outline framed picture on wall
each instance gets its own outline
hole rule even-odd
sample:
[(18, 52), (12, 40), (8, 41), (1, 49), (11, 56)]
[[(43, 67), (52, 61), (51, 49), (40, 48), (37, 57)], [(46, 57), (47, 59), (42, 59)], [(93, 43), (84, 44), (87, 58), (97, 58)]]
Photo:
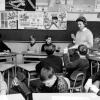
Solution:
[(9, 11), (35, 11), (36, 5), (36, 0), (5, 0), (5, 10), (7, 11), (11, 10)]

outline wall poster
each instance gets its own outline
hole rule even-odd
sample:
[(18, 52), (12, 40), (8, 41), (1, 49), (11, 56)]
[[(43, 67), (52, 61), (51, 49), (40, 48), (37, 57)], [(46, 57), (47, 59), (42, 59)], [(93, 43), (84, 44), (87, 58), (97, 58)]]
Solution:
[(29, 11), (31, 12), (27, 11), (29, 12), (22, 11), (24, 12), (20, 11), (22, 12), (18, 12), (18, 29), (36, 29), (51, 30), (66, 30), (67, 28), (67, 13), (65, 12), (33, 12)]
[(16, 11), (1, 11), (0, 14), (0, 29), (17, 29), (17, 24), (18, 16), (18, 12)]

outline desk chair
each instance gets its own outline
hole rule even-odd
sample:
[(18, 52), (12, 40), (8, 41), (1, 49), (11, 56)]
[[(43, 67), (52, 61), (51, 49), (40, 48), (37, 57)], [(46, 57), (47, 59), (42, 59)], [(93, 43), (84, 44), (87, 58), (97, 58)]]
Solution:
[(93, 68), (94, 70), (95, 68), (97, 73), (100, 69), (100, 62), (98, 61), (91, 61), (91, 77), (94, 73), (93, 70), (94, 72)]
[(74, 92), (74, 90), (78, 91), (77, 90), (80, 92), (82, 92), (83, 88), (83, 86), (85, 79), (85, 74), (83, 72), (79, 71), (74, 71), (71, 75), (71, 77), (70, 77), (72, 81), (75, 81), (71, 83), (73, 83), (70, 89), (70, 92)]

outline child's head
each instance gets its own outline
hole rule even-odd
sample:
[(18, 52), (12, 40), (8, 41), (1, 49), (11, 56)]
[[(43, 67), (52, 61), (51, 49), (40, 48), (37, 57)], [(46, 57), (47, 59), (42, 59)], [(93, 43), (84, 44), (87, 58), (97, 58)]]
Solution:
[(32, 36), (31, 34), (30, 39), (30, 41), (33, 45), (36, 41), (36, 39), (33, 34)]
[(46, 43), (49, 44), (52, 42), (52, 37), (50, 36), (46, 36), (45, 39)]
[(40, 77), (41, 81), (46, 85), (44, 86), (53, 87), (51, 86), (55, 83), (56, 79), (56, 76), (52, 67), (50, 66), (46, 66), (41, 69)]
[(83, 45), (79, 45), (78, 48), (79, 54), (84, 55), (86, 55), (88, 51), (88, 50), (87, 46), (82, 44)]

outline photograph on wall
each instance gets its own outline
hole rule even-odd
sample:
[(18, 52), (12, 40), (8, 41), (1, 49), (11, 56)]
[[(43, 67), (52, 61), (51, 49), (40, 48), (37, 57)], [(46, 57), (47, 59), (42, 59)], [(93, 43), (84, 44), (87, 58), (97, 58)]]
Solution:
[(36, 5), (36, 0), (5, 0), (5, 10), (7, 11), (11, 10), (9, 11), (35, 11)]
[(18, 29), (43, 29), (43, 12), (39, 12), (25, 11), (19, 11), (18, 14)]
[(44, 12), (44, 19), (43, 23), (45, 31), (46, 30), (66, 30), (67, 28), (67, 12)]
[(17, 24), (18, 16), (17, 11), (3, 11), (1, 12), (0, 13), (0, 29), (17, 29)]

